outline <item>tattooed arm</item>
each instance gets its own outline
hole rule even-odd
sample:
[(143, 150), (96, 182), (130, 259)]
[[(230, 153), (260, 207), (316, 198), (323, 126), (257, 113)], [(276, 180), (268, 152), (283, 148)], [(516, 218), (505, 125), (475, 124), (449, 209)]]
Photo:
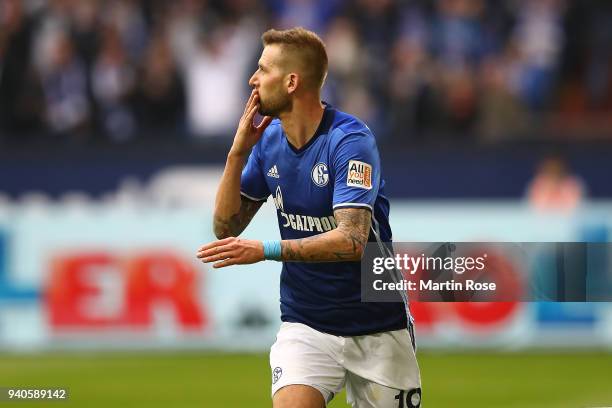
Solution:
[[(368, 238), (371, 221), (371, 212), (366, 209), (347, 208), (335, 210), (334, 214), (338, 228), (315, 236), (302, 239), (286, 240), (281, 241), (282, 260), (288, 262), (324, 262), (357, 261), (361, 259)], [(197, 257), (206, 263), (213, 263), (214, 269), (238, 264), (250, 264), (264, 260), (263, 245), (261, 241), (229, 237), (203, 246), (198, 249)], [(242, 225), (245, 221), (238, 217), (236, 223)], [(224, 222), (221, 228), (232, 228), (231, 225), (226, 227)]]
[(368, 209), (356, 208), (335, 209), (334, 214), (338, 227), (328, 232), (303, 239), (283, 240), (281, 244), (283, 261), (318, 262), (351, 261), (360, 261), (368, 239), (371, 222), (371, 213)]
[(237, 236), (246, 228), (263, 203), (263, 201), (253, 201), (241, 195), (241, 202), (239, 211), (228, 217), (215, 214), (214, 219), (214, 227), (213, 225), (215, 236), (219, 239), (223, 239), (228, 237)]
[(213, 228), (216, 238), (221, 239), (239, 235), (249, 223), (261, 205), (262, 204), (248, 199), (240, 195), (240, 175), (246, 159), (244, 155), (229, 153), (223, 175), (216, 194), (215, 207), (213, 218)]
[(214, 221), (214, 234), (220, 239), (239, 235), (246, 227), (261, 206), (263, 202), (251, 201), (240, 195), (240, 185), (241, 173), (250, 152), (253, 147), (261, 137), (265, 129), (270, 123), (273, 118), (266, 116), (257, 127), (253, 124), (253, 118), (259, 107), (259, 95), (254, 89), (247, 102), (236, 132), (232, 146), (228, 154), (225, 168), (218, 189), (215, 202)]

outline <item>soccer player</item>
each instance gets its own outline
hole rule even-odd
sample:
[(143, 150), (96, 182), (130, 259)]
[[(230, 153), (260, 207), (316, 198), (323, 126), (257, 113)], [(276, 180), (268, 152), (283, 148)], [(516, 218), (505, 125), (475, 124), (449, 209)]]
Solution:
[[(361, 301), (360, 260), (367, 242), (390, 243), (389, 202), (385, 196), (379, 156), (374, 136), (368, 127), (358, 119), (321, 102), (320, 93), (327, 71), (327, 55), (323, 42), (316, 34), (300, 27), (284, 31), (270, 30), (261, 35), (264, 48), (256, 71), (248, 82), (253, 89), (238, 126), (216, 197), (213, 229), (219, 240), (203, 246), (198, 250), (197, 257), (216, 268), (269, 260), (282, 261), (280, 289), (281, 326), (270, 354), (273, 406), (277, 408), (323, 408), (346, 384), (348, 400), (354, 407), (419, 407), (421, 394), (419, 369), (416, 361), (411, 317), (405, 303), (367, 303)], [(282, 241), (262, 241), (237, 238), (270, 194), (276, 207)], [(252, 122), (257, 111), (264, 117), (258, 126)]]

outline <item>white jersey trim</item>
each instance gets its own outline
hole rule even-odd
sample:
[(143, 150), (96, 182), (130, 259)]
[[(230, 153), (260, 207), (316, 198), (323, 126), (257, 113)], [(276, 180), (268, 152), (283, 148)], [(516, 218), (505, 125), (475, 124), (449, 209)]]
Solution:
[(341, 203), (333, 205), (333, 209), (335, 209), (341, 207), (363, 207), (373, 210), (372, 206), (368, 205), (370, 204), (360, 203)]
[(263, 198), (256, 198), (249, 195), (241, 191), (240, 190), (240, 194), (245, 197), (253, 201), (267, 201), (267, 196)]

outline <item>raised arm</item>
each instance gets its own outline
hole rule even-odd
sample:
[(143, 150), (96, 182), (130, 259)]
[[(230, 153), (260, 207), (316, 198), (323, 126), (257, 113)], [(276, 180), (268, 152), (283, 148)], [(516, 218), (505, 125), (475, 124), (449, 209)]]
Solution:
[[(259, 209), (262, 205), (264, 201), (254, 201), (240, 195), (240, 205), (238, 211), (231, 215), (227, 216), (225, 212), (220, 209), (219, 211), (215, 211), (214, 220), (214, 231), (215, 235), (218, 239), (222, 239), (238, 235), (243, 232)], [(224, 200), (218, 200), (223, 204)]]
[(259, 95), (253, 90), (243, 112), (232, 146), (228, 155), (224, 172), (219, 185), (215, 202), (214, 221), (213, 230), (218, 239), (239, 235), (246, 227), (263, 203), (244, 198), (240, 193), (240, 182), (242, 170), (249, 154), (272, 119), (268, 117), (264, 118), (259, 126), (253, 125), (253, 118), (259, 107)]

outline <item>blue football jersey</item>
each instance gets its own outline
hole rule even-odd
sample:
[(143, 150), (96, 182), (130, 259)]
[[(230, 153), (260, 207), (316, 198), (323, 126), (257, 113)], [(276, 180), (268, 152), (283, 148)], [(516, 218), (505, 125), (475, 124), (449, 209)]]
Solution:
[[(366, 208), (372, 212), (372, 227), (368, 241), (391, 242), (392, 236), (389, 224), (389, 203), (384, 194), (384, 181), (381, 174), (381, 164), (374, 136), (365, 124), (353, 116), (325, 105), (323, 117), (315, 135), (299, 150), (289, 143), (278, 119), (274, 119), (264, 132), (260, 140), (253, 148), (241, 176), (241, 194), (252, 200), (265, 200), (271, 195), (275, 204), (282, 239), (299, 239), (327, 232), (336, 227), (333, 211), (340, 208)], [(323, 263), (283, 262), (280, 284), (281, 321), (302, 323), (322, 332), (344, 336), (353, 336), (406, 328), (408, 324), (407, 309), (403, 303), (361, 303), (360, 262), (327, 262)]]

